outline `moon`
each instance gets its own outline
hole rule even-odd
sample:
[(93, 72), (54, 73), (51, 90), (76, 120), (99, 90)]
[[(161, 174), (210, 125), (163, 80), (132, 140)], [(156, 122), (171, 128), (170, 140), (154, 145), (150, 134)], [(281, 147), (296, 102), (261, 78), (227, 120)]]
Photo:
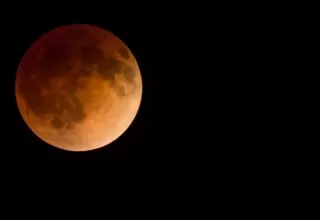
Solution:
[(97, 26), (81, 24), (58, 27), (48, 32), (35, 41), (26, 52), (19, 65), (16, 76), (15, 87), (15, 92), (18, 109), (23, 119), (34, 134), (47, 143), (55, 147), (69, 151), (87, 151), (103, 147), (118, 139), (128, 128), (134, 120), (140, 106), (142, 95), (142, 79), (139, 67), (133, 54), (127, 46), (120, 39), (110, 32)]

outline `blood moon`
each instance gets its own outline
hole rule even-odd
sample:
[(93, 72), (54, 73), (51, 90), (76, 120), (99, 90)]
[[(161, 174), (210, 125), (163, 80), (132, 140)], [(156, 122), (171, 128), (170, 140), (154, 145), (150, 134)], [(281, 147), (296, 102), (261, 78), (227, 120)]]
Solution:
[(142, 96), (142, 77), (136, 59), (130, 50), (120, 39), (110, 32), (99, 27), (88, 25), (69, 25), (57, 28), (45, 34), (33, 43), (26, 52), (18, 68), (16, 77), (15, 90), (17, 105), (23, 119), (31, 130), (42, 140), (58, 148), (73, 151), (84, 151), (96, 149), (109, 144), (121, 136), (133, 121), (139, 108)]

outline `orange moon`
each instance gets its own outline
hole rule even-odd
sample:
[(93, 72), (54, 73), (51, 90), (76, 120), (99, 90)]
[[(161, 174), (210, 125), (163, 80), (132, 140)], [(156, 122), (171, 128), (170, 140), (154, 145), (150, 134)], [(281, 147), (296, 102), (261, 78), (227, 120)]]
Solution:
[(26, 52), (19, 65), (16, 77), (15, 91), (18, 108), (23, 119), (31, 130), (41, 139), (49, 144), (58, 148), (70, 151), (84, 151), (96, 149), (107, 145), (119, 138), (128, 128), (137, 114), (142, 99), (142, 77), (136, 59), (130, 50), (120, 39), (110, 32), (95, 26), (78, 24), (59, 27), (45, 34), (34, 42)]

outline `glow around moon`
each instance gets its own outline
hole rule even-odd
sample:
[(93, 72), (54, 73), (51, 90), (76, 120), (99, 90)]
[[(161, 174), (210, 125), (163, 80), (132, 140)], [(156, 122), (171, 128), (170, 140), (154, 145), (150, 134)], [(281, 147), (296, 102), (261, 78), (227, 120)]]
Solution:
[(23, 119), (31, 130), (44, 141), (56, 147), (71, 151), (86, 151), (102, 147), (109, 144), (121, 136), (134, 120), (140, 105), (142, 94), (142, 81), (140, 71), (134, 55), (122, 41), (110, 32), (94, 26), (84, 25), (70, 25), (57, 28), (47, 33), (33, 43), (25, 54), (18, 68), (15, 87), (17, 104)]

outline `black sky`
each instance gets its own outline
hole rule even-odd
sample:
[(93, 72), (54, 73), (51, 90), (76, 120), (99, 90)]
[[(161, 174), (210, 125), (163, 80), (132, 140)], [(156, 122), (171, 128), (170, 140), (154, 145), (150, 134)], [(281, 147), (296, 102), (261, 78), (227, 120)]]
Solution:
[[(151, 20), (140, 18), (108, 18), (103, 16), (88, 19), (84, 15), (65, 18), (59, 17), (42, 18), (41, 20), (25, 16), (6, 24), (2, 28), (2, 63), (1, 92), (2, 138), (0, 161), (2, 199), (5, 203), (4, 210), (17, 209), (15, 210), (26, 209), (27, 205), (39, 208), (45, 213), (59, 213), (65, 210), (76, 210), (78, 214), (90, 207), (104, 219), (159, 219), (160, 205), (160, 147), (164, 142), (165, 135), (163, 125), (164, 112), (167, 89), (164, 78), (160, 76), (160, 70), (155, 66), (159, 55), (157, 49), (159, 47)], [(50, 146), (33, 134), (22, 119), (17, 108), (14, 91), (15, 76), (20, 60), (28, 48), (39, 36), (52, 29), (62, 25), (76, 23), (83, 23), (96, 25), (111, 31), (126, 43), (137, 59), (143, 77), (143, 96), (141, 106), (137, 116), (133, 123), (123, 136), (106, 148), (84, 153), (73, 153), (60, 150)], [(19, 216), (19, 210), (10, 214)]]

